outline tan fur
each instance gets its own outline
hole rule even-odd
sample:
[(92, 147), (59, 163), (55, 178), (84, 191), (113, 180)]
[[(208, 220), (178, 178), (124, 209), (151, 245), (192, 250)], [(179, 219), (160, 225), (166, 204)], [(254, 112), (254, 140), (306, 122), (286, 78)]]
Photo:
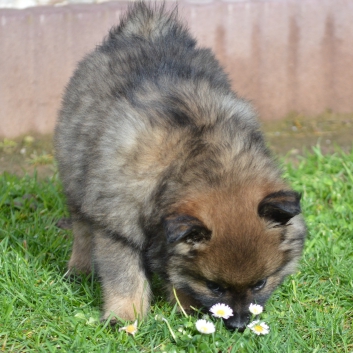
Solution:
[(104, 292), (104, 304), (103, 313), (102, 319), (107, 320), (112, 314), (112, 321), (114, 321), (114, 317), (116, 316), (123, 319), (133, 321), (137, 319), (142, 319), (148, 313), (149, 307), (150, 295), (146, 293), (146, 288), (142, 287), (137, 289), (133, 296), (127, 298), (120, 295), (122, 294), (114, 292), (114, 288), (110, 288), (107, 286)]

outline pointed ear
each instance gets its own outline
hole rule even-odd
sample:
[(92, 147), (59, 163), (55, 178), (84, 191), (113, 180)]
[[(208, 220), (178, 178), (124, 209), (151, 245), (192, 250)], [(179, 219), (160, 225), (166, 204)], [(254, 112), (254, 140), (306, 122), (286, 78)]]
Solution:
[(300, 213), (301, 213), (300, 202), (301, 195), (299, 193), (292, 191), (277, 191), (279, 192), (272, 193), (265, 197), (260, 203), (258, 207), (258, 214), (262, 217), (271, 221), (284, 225), (292, 218)]
[(207, 240), (211, 239), (211, 231), (205, 227), (201, 221), (194, 217), (187, 215), (170, 215), (164, 219), (164, 228), (168, 244), (169, 243), (174, 243), (180, 241), (192, 244), (198, 243)]

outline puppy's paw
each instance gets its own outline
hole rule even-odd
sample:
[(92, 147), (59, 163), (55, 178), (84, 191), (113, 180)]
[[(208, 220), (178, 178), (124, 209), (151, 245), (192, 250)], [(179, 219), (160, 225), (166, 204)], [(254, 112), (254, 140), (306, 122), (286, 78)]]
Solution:
[(105, 303), (103, 315), (101, 319), (103, 321), (109, 320), (112, 325), (116, 324), (118, 318), (125, 321), (133, 321), (140, 317), (144, 316), (145, 313), (140, 311), (136, 304), (133, 300), (127, 298), (115, 297), (107, 301), (107, 299)]
[(77, 254), (72, 254), (72, 255), (68, 264), (68, 269), (67, 273), (69, 274), (80, 275), (87, 275), (91, 274), (92, 270), (92, 267), (90, 259), (84, 259), (77, 256)]
[(115, 315), (110, 315), (107, 317), (101, 317), (100, 321), (102, 324), (106, 324), (108, 320), (108, 324), (113, 327), (117, 324), (119, 320), (118, 319)]

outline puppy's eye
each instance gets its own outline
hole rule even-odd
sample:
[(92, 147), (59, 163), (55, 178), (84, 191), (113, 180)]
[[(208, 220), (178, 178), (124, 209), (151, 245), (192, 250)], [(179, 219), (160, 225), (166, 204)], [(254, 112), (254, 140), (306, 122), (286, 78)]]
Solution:
[(266, 285), (267, 279), (263, 279), (259, 281), (253, 286), (252, 290), (253, 289), (254, 291), (258, 291), (260, 290)]
[(226, 289), (217, 283), (210, 281), (206, 281), (206, 284), (207, 286), (214, 294), (221, 295), (225, 293)]

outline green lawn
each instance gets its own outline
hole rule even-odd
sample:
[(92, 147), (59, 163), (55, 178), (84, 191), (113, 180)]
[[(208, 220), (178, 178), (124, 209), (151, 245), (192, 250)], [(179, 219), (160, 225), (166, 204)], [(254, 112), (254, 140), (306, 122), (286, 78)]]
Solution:
[(138, 323), (138, 331), (134, 337), (118, 329), (126, 324), (122, 322), (114, 328), (99, 323), (99, 311), (101, 304), (99, 283), (89, 278), (83, 278), (81, 282), (68, 282), (64, 276), (69, 255), (72, 235), (70, 231), (57, 228), (55, 224), (61, 218), (67, 215), (58, 177), (39, 182), (34, 175), (21, 178), (7, 174), (0, 175), (0, 352), (214, 352), (353, 352), (353, 153), (345, 154), (339, 151), (330, 155), (322, 155), (319, 148), (315, 148), (296, 163), (284, 165), (285, 175), (296, 190), (302, 192), (303, 209), (309, 232), (304, 254), (298, 273), (288, 278), (282, 286), (274, 293), (261, 317), (270, 327), (270, 334), (259, 337), (248, 329), (243, 334), (228, 332), (219, 320), (208, 318), (216, 324), (216, 333), (208, 335), (198, 333), (195, 327), (195, 317), (185, 317), (164, 301), (161, 295), (160, 286), (156, 279), (157, 294), (151, 313), (146, 320)]

